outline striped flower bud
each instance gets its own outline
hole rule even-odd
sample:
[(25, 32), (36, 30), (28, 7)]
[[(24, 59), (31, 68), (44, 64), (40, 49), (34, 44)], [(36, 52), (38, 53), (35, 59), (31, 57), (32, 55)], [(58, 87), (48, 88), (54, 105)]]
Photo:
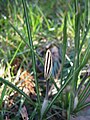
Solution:
[(51, 74), (52, 70), (52, 55), (50, 50), (48, 49), (46, 53), (45, 59), (44, 72), (44, 77), (47, 81), (48, 80)]

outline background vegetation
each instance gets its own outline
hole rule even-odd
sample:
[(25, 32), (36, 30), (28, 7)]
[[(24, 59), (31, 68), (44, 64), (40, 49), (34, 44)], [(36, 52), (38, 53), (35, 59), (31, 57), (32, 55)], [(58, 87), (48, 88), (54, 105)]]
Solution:
[[(38, 120), (41, 118), (46, 120), (46, 119), (50, 120), (55, 119), (55, 120), (60, 119), (72, 119), (71, 116), (79, 116), (79, 113), (86, 107), (90, 106), (90, 98), (89, 100), (90, 92), (90, 33), (90, 20), (89, 9), (90, 5), (89, 0), (47, 0), (49, 1), (43, 0), (1, 0), (0, 3), (0, 118), (3, 120), (21, 120), (19, 119), (27, 120), (28, 117), (31, 120)], [(48, 44), (52, 44), (53, 40), (60, 48), (60, 43), (62, 46), (62, 67), (59, 79), (58, 79), (60, 86), (61, 84), (60, 90), (58, 87), (52, 75), (49, 81), (51, 86), (53, 83), (58, 90), (56, 94), (52, 95), (48, 101), (47, 106), (42, 116), (41, 115), (41, 110), (43, 102), (45, 95), (45, 91), (46, 87), (45, 82), (43, 75), (44, 59), (46, 51), (46, 47)], [(45, 53), (42, 53), (43, 48)]]

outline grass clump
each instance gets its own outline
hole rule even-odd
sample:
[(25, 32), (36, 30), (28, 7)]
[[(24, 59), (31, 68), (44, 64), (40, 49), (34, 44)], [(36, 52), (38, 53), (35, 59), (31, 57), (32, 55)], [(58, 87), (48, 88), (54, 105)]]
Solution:
[[(67, 1), (55, 1), (48, 2), (51, 0), (47, 1), (26, 1), (22, 0), (18, 1), (17, 0), (13, 1), (9, 0), (4, 5), (2, 0), (0, 6), (1, 13), (0, 16), (0, 59), (0, 95), (0, 115), (2, 119), (7, 119), (7, 117), (11, 119), (20, 119), (24, 117), (21, 113), (23, 106), (28, 112), (26, 117), (31, 120), (35, 119), (39, 120), (40, 118), (45, 119), (58, 119), (58, 118), (71, 120), (70, 119), (72, 115), (76, 115), (83, 109), (90, 106), (90, 101), (87, 103), (87, 99), (90, 95), (90, 69), (89, 71), (90, 57), (90, 24), (88, 6), (89, 0), (83, 1), (71, 1), (73, 2)], [(42, 117), (41, 116), (42, 105), (44, 99), (46, 86), (44, 82), (43, 70), (44, 66), (45, 58), (44, 60), (44, 56), (48, 47), (50, 51), (55, 44), (58, 48), (62, 46), (62, 55), (61, 65), (60, 76), (58, 76), (58, 81), (60, 86), (59, 88), (57, 84), (53, 75), (49, 76), (49, 82), (50, 86), (54, 85), (56, 89), (56, 93), (51, 95), (48, 99), (47, 106), (44, 111)], [(5, 102), (10, 101), (10, 99), (13, 100), (13, 105)], [(17, 110), (16, 108), (13, 111), (12, 107), (16, 107), (17, 106)], [(3, 12), (3, 6), (6, 7)], [(54, 61), (53, 58), (52, 56), (52, 61)]]

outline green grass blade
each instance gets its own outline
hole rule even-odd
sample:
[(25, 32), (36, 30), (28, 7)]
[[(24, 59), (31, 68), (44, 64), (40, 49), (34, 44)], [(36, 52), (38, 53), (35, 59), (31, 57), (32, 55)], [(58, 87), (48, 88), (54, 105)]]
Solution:
[(22, 44), (22, 41), (21, 41), (18, 47), (17, 48), (17, 49), (14, 54), (12, 60), (11, 58), (10, 65), (11, 65), (17, 54)]
[(17, 32), (20, 37), (25, 43), (29, 48), (29, 45), (26, 41), (24, 37), (23, 37), (18, 29), (10, 22), (11, 27)]
[(31, 100), (29, 96), (27, 95), (21, 90), (16, 86), (14, 85), (10, 82), (9, 81), (2, 78), (0, 78), (0, 82), (4, 83), (4, 84), (9, 86), (10, 87), (14, 90), (16, 91), (25, 97), (30, 103), (31, 104), (34, 106), (35, 106), (35, 103)]
[(89, 43), (87, 48), (86, 49), (83, 59), (81, 63), (81, 67), (83, 68), (86, 64), (90, 58), (90, 43)]
[(3, 99), (5, 95), (7, 85), (4, 85), (1, 96), (0, 101), (0, 108), (2, 108)]
[(81, 104), (81, 100), (84, 98), (85, 94), (90, 86), (90, 79), (89, 81), (88, 79), (87, 84), (85, 88), (82, 92), (79, 97), (79, 101)]
[(38, 10), (44, 19), (48, 28), (48, 31), (50, 29), (50, 25), (48, 21), (48, 20), (44, 14), (38, 6), (36, 6)]
[(90, 106), (90, 102), (86, 103), (81, 106), (77, 109), (72, 112), (76, 113), (89, 106)]
[(84, 97), (80, 103), (79, 106), (82, 106), (85, 102), (88, 97), (89, 97), (90, 93), (90, 87), (89, 90), (85, 93)]
[[(75, 71), (78, 67), (79, 65), (79, 52), (80, 38), (80, 5), (77, 1), (77, 0), (75, 2), (75, 37), (74, 41), (75, 45), (75, 54), (74, 63), (74, 67), (73, 67)], [(79, 73), (78, 72), (74, 74), (73, 79), (73, 87), (74, 93), (75, 93), (77, 86), (78, 75)]]
[[(39, 109), (40, 110), (40, 100), (39, 91), (39, 87), (37, 78), (36, 67), (35, 55), (33, 51), (34, 50), (33, 45), (33, 43), (31, 33), (31, 28), (30, 27), (28, 14), (26, 2), (25, 0), (22, 0), (24, 11), (24, 15), (27, 29), (28, 36), (30, 47), (31, 52), (32, 56), (33, 69), (35, 80), (36, 87), (37, 97)], [(40, 112), (41, 111), (39, 111), (39, 112)]]
[(88, 25), (88, 12), (89, 14), (88, 10), (88, 6), (89, 8), (88, 4), (88, 0), (86, 0), (85, 5), (85, 27), (89, 26)]
[(65, 13), (64, 25), (63, 32), (63, 47), (62, 60), (62, 67), (64, 64), (66, 51), (67, 39), (67, 13)]
[(90, 28), (90, 21), (89, 23), (84, 34), (80, 47), (79, 52), (80, 52), (83, 46), (86, 39), (86, 37)]
[[(90, 79), (88, 79), (87, 84), (86, 82), (85, 88), (82, 92), (79, 97), (79, 101), (78, 106), (82, 106), (83, 105), (90, 94)], [(78, 108), (77, 107), (77, 109), (78, 109)]]
[[(10, 23), (11, 27), (13, 28), (23, 41), (29, 48), (29, 45), (26, 41), (24, 37), (23, 37), (18, 29), (14, 26), (12, 25), (14, 24)], [(44, 66), (44, 65), (39, 55), (32, 49), (32, 50), (37, 57), (40, 61), (43, 66)], [(2, 49), (1, 48), (1, 50), (2, 50)], [(3, 54), (4, 54), (4, 53), (3, 52)]]
[(63, 72), (63, 68), (65, 60), (66, 49), (67, 41), (67, 12), (65, 12), (64, 24), (63, 31), (63, 45), (62, 52), (63, 50), (62, 55), (62, 59), (61, 72), (61, 87), (62, 85), (63, 77), (62, 76)]
[(67, 120), (70, 120), (70, 118), (71, 106), (72, 101), (70, 100), (72, 100), (71, 97), (72, 99), (71, 95), (73, 94), (70, 94), (69, 107), (67, 113)]

